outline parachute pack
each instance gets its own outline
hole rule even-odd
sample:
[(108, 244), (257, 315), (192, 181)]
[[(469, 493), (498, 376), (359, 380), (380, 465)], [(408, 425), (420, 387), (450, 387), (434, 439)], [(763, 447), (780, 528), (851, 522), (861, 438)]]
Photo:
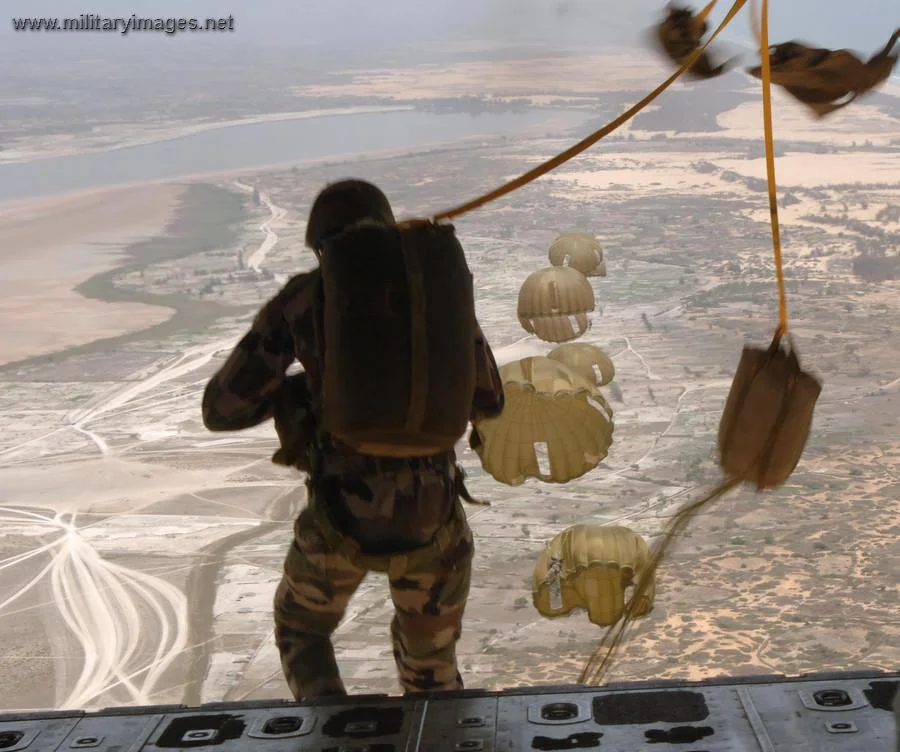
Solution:
[[(900, 28), (893, 34), (884, 49), (865, 62), (847, 49), (833, 50), (822, 48), (813, 48), (795, 40), (772, 46), (769, 52), (771, 63), (771, 79), (820, 118), (846, 106), (862, 95), (887, 80), (898, 60), (898, 56), (890, 54), (900, 35)], [(748, 69), (748, 74), (761, 79), (761, 65)]]
[[(669, 5), (667, 17), (656, 27), (657, 39), (664, 53), (677, 65), (682, 65), (700, 49), (703, 37), (708, 29), (706, 17), (716, 3), (712, 2), (696, 16), (690, 9)], [(686, 73), (694, 78), (703, 79), (713, 78), (728, 71), (730, 60), (715, 66), (706, 50), (702, 51), (694, 62), (688, 65)]]
[(452, 225), (425, 222), (397, 225), (361, 222), (324, 241), (320, 260), (324, 297), (319, 329), (322, 334), (322, 428), (340, 441), (362, 454), (396, 457), (427, 456), (451, 450), (466, 431), (475, 387), (475, 343), (477, 329), (472, 276)]
[(781, 486), (791, 474), (799, 461), (807, 440), (816, 402), (822, 387), (821, 381), (801, 369), (798, 357), (792, 342), (789, 350), (784, 350), (782, 338), (777, 333), (768, 349), (744, 347), (737, 371), (720, 421), (718, 439), (720, 464), (725, 473), (752, 482), (761, 490)]

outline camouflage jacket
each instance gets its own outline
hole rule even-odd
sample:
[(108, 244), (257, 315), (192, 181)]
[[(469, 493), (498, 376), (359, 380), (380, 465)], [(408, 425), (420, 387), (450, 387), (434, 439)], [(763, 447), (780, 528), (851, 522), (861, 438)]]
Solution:
[[(321, 386), (321, 367), (316, 346), (315, 311), (319, 304), (320, 274), (318, 269), (293, 277), (278, 294), (260, 310), (252, 326), (208, 384), (202, 399), (203, 424), (211, 431), (233, 431), (248, 428), (274, 417), (282, 447), (272, 460), (306, 469), (303, 449), (291, 435), (291, 427), (301, 428), (300, 435), (314, 436), (317, 430), (315, 418), (317, 399)], [(456, 461), (453, 452), (431, 458), (376, 458), (359, 454), (326, 438), (318, 442), (320, 471), (310, 482), (312, 491), (323, 496), (338, 525), (355, 537), (385, 540), (397, 537), (395, 549), (407, 543), (411, 546), (428, 539), (447, 518), (455, 500), (456, 488), (447, 486), (447, 469)], [(494, 356), (479, 326), (474, 344), (477, 376), (471, 418), (497, 416), (504, 408), (504, 391)], [(286, 370), (297, 359), (306, 373), (287, 377)], [(473, 428), (470, 443), (479, 443), (477, 434)]]

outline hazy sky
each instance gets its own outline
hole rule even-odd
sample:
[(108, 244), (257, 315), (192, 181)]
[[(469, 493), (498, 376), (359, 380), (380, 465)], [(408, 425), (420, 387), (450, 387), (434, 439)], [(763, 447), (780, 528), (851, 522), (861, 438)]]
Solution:
[[(121, 16), (235, 16), (235, 32), (215, 37), (215, 45), (306, 47), (311, 44), (329, 49), (356, 46), (372, 53), (409, 43), (411, 39), (451, 42), (474, 38), (513, 39), (533, 38), (562, 44), (566, 41), (582, 44), (618, 42), (637, 45), (641, 32), (659, 16), (666, 2), (660, 0), (465, 0), (207, 0), (3, 0), (4, 24), (0, 38), (7, 51), (43, 57), (63, 48), (89, 51), (94, 56), (109, 50), (118, 58), (124, 45), (154, 45), (163, 53), (174, 45), (196, 44), (199, 35), (184, 34), (174, 37), (145, 33), (128, 38), (100, 33), (12, 33), (12, 16), (76, 16), (87, 13)], [(773, 0), (771, 14), (772, 37), (774, 41), (799, 38), (821, 46), (848, 47), (870, 54), (884, 44), (891, 31), (900, 25), (900, 0)], [(750, 41), (745, 10), (723, 37), (737, 42)], [(721, 19), (731, 3), (721, 0), (712, 19)]]

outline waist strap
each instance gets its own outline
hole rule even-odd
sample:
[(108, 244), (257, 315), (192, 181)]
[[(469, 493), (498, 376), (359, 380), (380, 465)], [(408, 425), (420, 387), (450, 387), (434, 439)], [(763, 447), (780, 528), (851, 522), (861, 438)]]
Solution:
[(317, 500), (315, 492), (310, 489), (308, 505), (314, 516), (320, 533), (327, 544), (333, 552), (350, 560), (357, 566), (364, 569), (388, 574), (392, 578), (400, 577), (420, 559), (433, 559), (437, 555), (447, 552), (461, 533), (465, 518), (465, 514), (458, 499), (454, 503), (454, 509), (449, 520), (440, 527), (429, 542), (415, 549), (393, 554), (366, 554), (353, 538), (340, 532), (332, 521), (325, 504), (321, 500)]
[(453, 473), (454, 463), (452, 455), (448, 453), (425, 457), (397, 458), (358, 454), (322, 445), (315, 447), (314, 470), (317, 474), (325, 475), (368, 474), (386, 474), (407, 471), (433, 471), (449, 475)]

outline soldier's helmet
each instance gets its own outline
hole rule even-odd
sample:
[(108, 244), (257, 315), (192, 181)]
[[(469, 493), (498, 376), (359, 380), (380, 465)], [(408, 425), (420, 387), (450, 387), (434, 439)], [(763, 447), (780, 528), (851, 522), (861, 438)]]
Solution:
[(392, 209), (387, 198), (381, 190), (374, 185), (363, 180), (347, 179), (327, 185), (317, 196), (310, 211), (305, 240), (307, 246), (318, 251), (325, 239), (362, 220), (370, 220), (391, 224), (395, 221)]

